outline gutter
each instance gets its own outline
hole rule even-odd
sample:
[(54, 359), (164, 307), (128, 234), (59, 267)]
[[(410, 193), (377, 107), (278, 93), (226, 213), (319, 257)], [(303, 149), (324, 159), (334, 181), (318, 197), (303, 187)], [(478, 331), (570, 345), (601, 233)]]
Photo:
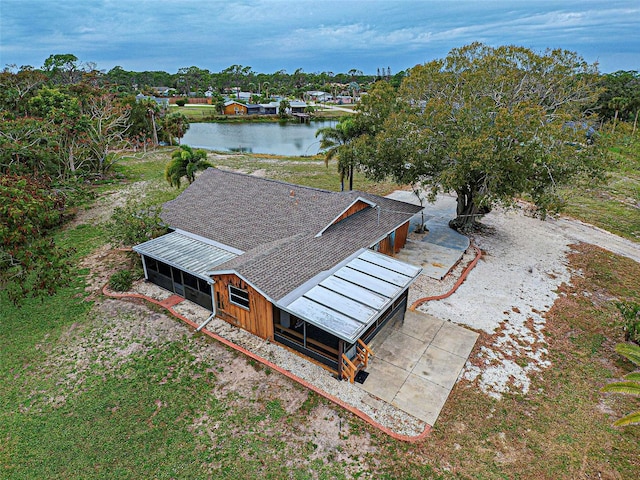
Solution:
[(216, 315), (216, 314), (214, 311), (201, 325), (196, 328), (196, 332), (200, 332)]

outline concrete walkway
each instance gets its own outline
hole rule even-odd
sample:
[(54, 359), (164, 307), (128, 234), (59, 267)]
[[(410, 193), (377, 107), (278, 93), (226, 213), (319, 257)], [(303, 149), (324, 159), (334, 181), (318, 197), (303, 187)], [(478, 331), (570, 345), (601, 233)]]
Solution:
[[(398, 259), (423, 268), (422, 274), (440, 281), (458, 261), (470, 245), (469, 239), (449, 227), (449, 221), (456, 217), (456, 203), (453, 197), (442, 195), (433, 203), (423, 200), (424, 213), (418, 213), (410, 220), (410, 231), (414, 231), (423, 221), (428, 231), (420, 240), (409, 238), (406, 245), (397, 255)], [(389, 198), (419, 205), (420, 201), (412, 191), (395, 191), (387, 197)]]
[(408, 310), (403, 323), (393, 326), (382, 335), (383, 340), (378, 346), (374, 346), (374, 354), (366, 370), (369, 374), (364, 383), (358, 386), (372, 395), (431, 425), (434, 425), (478, 337), (477, 333), (451, 323), (423, 313)]

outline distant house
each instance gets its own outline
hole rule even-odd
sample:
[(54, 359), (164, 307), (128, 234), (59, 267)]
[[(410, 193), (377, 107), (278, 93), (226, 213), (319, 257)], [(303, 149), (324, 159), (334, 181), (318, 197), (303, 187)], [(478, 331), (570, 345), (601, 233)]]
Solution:
[(307, 91), (306, 93), (310, 100), (318, 102), (325, 102), (333, 100), (333, 96), (329, 93), (322, 91)]
[(305, 113), (305, 111), (308, 106), (306, 102), (298, 101), (290, 101), (290, 105), (291, 113)]
[(277, 115), (279, 111), (279, 102), (272, 102), (268, 103), (260, 104), (260, 113), (266, 115)]
[(151, 89), (155, 92), (156, 96), (161, 96), (165, 97), (169, 95), (171, 89), (169, 87), (163, 86), (159, 86), (157, 87), (151, 87)]
[(260, 105), (258, 104), (247, 104), (247, 114), (250, 115), (255, 115), (260, 114)]
[(216, 316), (259, 337), (288, 347), (341, 377), (353, 378), (355, 359), (367, 352), (369, 341), (389, 322), (404, 318), (409, 287), (422, 269), (394, 259), (393, 255), (405, 245), (410, 219), (421, 207), (358, 191), (332, 192), (211, 168), (203, 172), (179, 197), (163, 205), (162, 218), (173, 232), (133, 247), (141, 255), (146, 279), (207, 308)]
[(226, 115), (247, 115), (247, 106), (237, 101), (229, 100), (224, 103), (224, 107), (223, 112)]
[(162, 97), (148, 96), (140, 93), (136, 95), (136, 101), (149, 100), (155, 101), (158, 105), (162, 106), (166, 106), (165, 107), (169, 105), (169, 98), (165, 97)]

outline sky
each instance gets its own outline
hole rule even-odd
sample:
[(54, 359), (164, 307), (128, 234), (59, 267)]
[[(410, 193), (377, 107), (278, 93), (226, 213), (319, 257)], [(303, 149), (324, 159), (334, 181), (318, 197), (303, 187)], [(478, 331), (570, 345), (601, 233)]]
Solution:
[(393, 74), (431, 60), (445, 57), (450, 50), (477, 41), (493, 46), (518, 45), (542, 52), (548, 48), (560, 48), (576, 52), (590, 63), (598, 63), (600, 71), (605, 73), (620, 70), (640, 70), (640, 0), (493, 0), (457, 1), (401, 0), (0, 0), (0, 69), (8, 65), (41, 67), (50, 54), (73, 54), (82, 62), (93, 62), (98, 70), (107, 71), (116, 66), (135, 71), (160, 70), (175, 74), (179, 68), (194, 66), (217, 73), (232, 65), (249, 66), (256, 73), (273, 73), (280, 70), (292, 73), (299, 68), (308, 73), (323, 72), (345, 73), (352, 69), (375, 75), (378, 68), (390, 68)]

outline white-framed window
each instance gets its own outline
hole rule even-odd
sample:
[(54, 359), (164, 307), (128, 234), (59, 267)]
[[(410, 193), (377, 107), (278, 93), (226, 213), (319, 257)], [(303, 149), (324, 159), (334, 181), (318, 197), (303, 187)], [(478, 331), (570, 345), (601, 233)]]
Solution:
[(249, 308), (249, 294), (247, 290), (244, 290), (231, 285), (229, 285), (229, 299), (232, 304), (239, 306), (248, 310)]

